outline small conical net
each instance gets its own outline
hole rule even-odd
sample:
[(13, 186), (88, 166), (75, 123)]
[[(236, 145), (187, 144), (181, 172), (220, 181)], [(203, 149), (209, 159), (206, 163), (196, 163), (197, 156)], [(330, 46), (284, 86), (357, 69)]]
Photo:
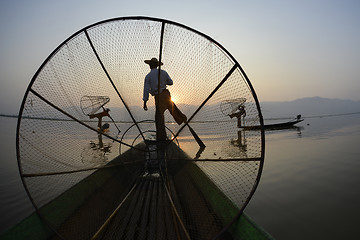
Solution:
[(245, 98), (236, 98), (238, 99), (233, 99), (225, 100), (221, 102), (220, 107), (221, 110), (224, 115), (230, 115), (235, 113), (240, 109), (238, 108), (245, 105), (243, 104), (247, 101), (246, 100)]
[[(25, 95), (20, 114), (18, 129), (18, 160), (22, 179), (30, 198), (44, 222), (51, 227), (48, 238), (79, 239), (221, 239), (235, 238), (238, 219), (253, 194), (260, 179), (264, 158), (264, 135), (262, 130), (245, 132), (238, 128), (236, 119), (228, 117), (241, 104), (246, 110), (244, 121), (247, 126), (263, 125), (259, 104), (252, 86), (238, 62), (218, 43), (209, 37), (188, 27), (166, 20), (142, 17), (129, 17), (106, 20), (84, 28), (65, 40), (45, 61), (33, 78)], [(165, 126), (168, 140), (160, 144), (156, 142), (155, 111), (155, 101), (151, 95), (148, 104), (148, 111), (143, 110), (143, 98), (144, 79), (151, 69), (143, 61), (155, 57), (165, 63), (160, 68), (166, 71), (175, 83), (168, 87), (173, 100), (182, 113), (187, 116), (187, 122), (178, 125), (168, 111), (165, 112)]]
[(94, 114), (110, 101), (110, 98), (106, 96), (90, 96), (84, 95), (80, 100), (80, 106), (83, 113), (88, 116)]

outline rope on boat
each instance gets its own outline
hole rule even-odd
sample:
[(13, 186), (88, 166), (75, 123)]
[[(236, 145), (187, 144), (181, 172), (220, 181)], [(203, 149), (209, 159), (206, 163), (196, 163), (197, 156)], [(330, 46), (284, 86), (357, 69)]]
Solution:
[(123, 204), (132, 193), (135, 188), (136, 188), (137, 184), (137, 181), (132, 188), (122, 201), (113, 212), (103, 224), (99, 229), (93, 236), (91, 239), (92, 240), (96, 240), (106, 227), (109, 224), (112, 219), (117, 213)]
[(166, 183), (170, 183), (169, 182), (167, 178), (166, 181), (163, 181), (164, 185), (164, 187), (166, 191), (168, 198), (173, 210), (173, 212), (178, 220), (184, 232), (187, 239), (190, 240), (191, 240), (191, 238), (180, 216), (172, 199), (171, 195), (167, 186), (166, 187)]
[(184, 225), (184, 224), (181, 219), (178, 212), (177, 211), (168, 189), (165, 183), (165, 180), (164, 182), (164, 186), (167, 193), (168, 198), (170, 203), (177, 218), (178, 219), (181, 226), (185, 234), (187, 239), (191, 240), (190, 236)]
[[(177, 216), (176, 215), (174, 208), (172, 206), (172, 215), (175, 228), (177, 237), (178, 240), (182, 240), (181, 239), (179, 231), (178, 225), (176, 221)], [(169, 189), (170, 189), (170, 182), (168, 176), (167, 162), (168, 158), (166, 156), (165, 163), (166, 179), (167, 184)], [(160, 172), (163, 177), (162, 171), (162, 169), (160, 166)], [(182, 222), (181, 219), (180, 222)], [(165, 181), (164, 184), (165, 186)]]

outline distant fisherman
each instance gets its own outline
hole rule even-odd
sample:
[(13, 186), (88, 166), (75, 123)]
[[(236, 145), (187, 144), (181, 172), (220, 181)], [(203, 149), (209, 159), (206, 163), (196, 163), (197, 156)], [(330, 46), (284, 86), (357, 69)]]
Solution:
[(241, 118), (243, 115), (243, 119), (246, 115), (245, 106), (241, 105), (238, 106), (238, 111), (228, 115), (231, 118), (236, 117), (238, 121), (238, 124), (237, 125), (239, 129), (241, 126)]
[(110, 114), (109, 113), (110, 109), (108, 108), (103, 108), (103, 112), (98, 113), (94, 114), (91, 114), (89, 115), (90, 119), (97, 118), (98, 118), (98, 130), (102, 131), (102, 132), (109, 128), (109, 124), (104, 124), (104, 126), (102, 126), (102, 118), (107, 116), (108, 117), (110, 118)]

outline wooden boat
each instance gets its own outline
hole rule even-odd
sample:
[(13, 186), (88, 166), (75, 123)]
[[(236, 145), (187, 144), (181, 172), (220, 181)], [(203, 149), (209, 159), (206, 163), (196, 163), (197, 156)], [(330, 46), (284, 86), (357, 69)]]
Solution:
[[(296, 119), (294, 120), (293, 120), (286, 122), (271, 124), (265, 124), (264, 126), (264, 130), (277, 130), (290, 128), (294, 126), (296, 124), (303, 121), (305, 119)], [(243, 126), (239, 128), (241, 128), (245, 130), (257, 130), (261, 129), (261, 126)]]
[[(140, 151), (130, 149), (104, 167), (98, 170), (41, 208), (4, 234), (0, 239), (123, 239), (211, 239), (218, 233), (221, 233), (216, 239), (273, 239), (270, 235), (252, 221), (247, 215), (243, 214), (232, 223), (230, 229), (224, 228), (226, 224), (239, 213), (239, 209), (232, 202), (193, 161), (176, 160), (185, 159), (192, 160), (174, 142), (167, 147), (167, 153), (171, 153), (170, 159), (164, 163), (160, 164), (160, 169), (155, 169), (151, 159)], [(88, 218), (88, 211), (96, 211), (97, 219)], [(74, 223), (80, 223), (84, 227), (74, 228)], [(138, 149), (145, 148), (145, 143), (137, 145)], [(124, 199), (118, 205), (119, 199)], [(51, 228), (46, 224), (51, 222)], [(166, 168), (166, 172), (161, 171)]]

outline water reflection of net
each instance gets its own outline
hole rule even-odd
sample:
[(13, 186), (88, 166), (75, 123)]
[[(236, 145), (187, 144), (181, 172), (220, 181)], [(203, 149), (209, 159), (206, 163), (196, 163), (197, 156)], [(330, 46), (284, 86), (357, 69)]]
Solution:
[[(106, 231), (101, 233), (105, 239), (111, 239), (121, 226), (134, 224), (131, 220), (122, 223), (127, 216), (124, 209), (132, 207), (126, 200), (128, 195), (143, 196), (144, 206), (153, 199), (147, 192), (152, 189), (154, 196), (165, 195), (167, 187), (179, 215), (175, 225), (183, 224), (180, 235), (189, 236), (194, 239), (211, 239), (226, 231), (246, 206), (258, 184), (264, 159), (264, 138), (263, 131), (244, 132), (237, 128), (236, 120), (229, 118), (221, 104), (236, 99), (246, 99), (246, 116), (248, 125), (262, 125), (262, 117), (255, 93), (243, 70), (233, 57), (219, 44), (208, 36), (182, 25), (165, 20), (139, 17), (108, 20), (86, 27), (70, 37), (51, 54), (33, 77), (23, 101), (18, 128), (18, 156), (22, 179), (32, 201), (38, 211), (57, 233), (66, 239), (86, 239), (91, 238), (120, 202), (125, 201), (117, 216), (123, 220), (112, 220)], [(166, 111), (165, 118), (169, 136), (175, 137), (180, 152), (175, 148), (168, 149), (168, 162), (161, 178), (143, 177), (148, 148), (142, 146), (148, 132), (155, 132), (154, 115), (154, 99), (149, 100), (147, 113), (142, 110), (143, 79), (150, 69), (143, 61), (152, 57), (160, 58), (164, 65), (160, 67), (167, 71), (174, 81), (174, 86), (169, 87), (172, 96), (178, 100), (177, 105), (188, 118), (188, 125), (177, 125)], [(89, 119), (88, 115), (93, 114), (106, 103), (115, 124), (109, 124), (109, 132), (99, 132), (97, 119)], [(208, 217), (214, 215), (213, 225), (200, 223), (206, 206), (222, 206), (225, 198), (232, 210), (224, 215), (215, 214), (217, 209), (209, 209)], [(219, 197), (219, 202), (210, 202), (206, 184), (210, 180)], [(95, 103), (89, 98), (81, 100), (81, 96), (107, 96)], [(158, 236), (160, 230), (148, 230), (145, 235), (149, 238)], [(194, 131), (206, 147), (202, 149), (194, 136)], [(130, 236), (132, 230), (122, 230), (121, 237)], [(153, 214), (161, 213), (148, 212), (146, 216), (150, 222)], [(121, 138), (117, 128), (126, 133), (126, 137)], [(121, 156), (115, 156), (116, 149), (122, 149)], [(140, 230), (134, 230), (137, 236), (143, 235)], [(187, 189), (199, 193), (186, 194)], [(55, 213), (49, 214), (50, 209), (58, 209)], [(93, 157), (97, 155), (101, 156), (99, 162)], [(206, 198), (204, 203), (200, 201), (201, 196)], [(200, 169), (202, 174), (192, 174)], [(111, 122), (105, 116), (103, 122)], [(96, 154), (90, 146), (96, 146)], [(87, 220), (79, 221), (80, 216)], [(172, 208), (166, 200), (166, 206)]]

